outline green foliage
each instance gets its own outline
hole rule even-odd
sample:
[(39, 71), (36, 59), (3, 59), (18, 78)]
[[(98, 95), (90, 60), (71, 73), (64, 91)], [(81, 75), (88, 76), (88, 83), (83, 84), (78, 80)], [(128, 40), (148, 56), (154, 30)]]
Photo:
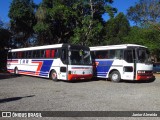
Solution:
[(110, 12), (113, 16), (115, 9), (110, 9), (112, 8), (106, 10), (106, 8), (109, 4), (113, 2), (112, 0), (77, 0), (47, 0), (43, 0), (37, 11), (36, 16), (38, 21), (36, 25), (34, 27), (35, 32), (39, 35), (38, 36), (39, 43), (45, 44), (58, 43), (70, 43), (88, 45), (92, 45), (96, 42), (94, 41), (98, 41), (101, 39), (100, 34), (102, 37), (102, 33), (104, 22), (101, 16), (106, 12)]
[(109, 5), (104, 7), (106, 8), (105, 9), (107, 13), (108, 13), (111, 18), (114, 18), (114, 14), (117, 13), (117, 9), (112, 7)]
[(106, 34), (104, 44), (122, 44), (124, 42), (123, 37), (127, 36), (130, 30), (130, 27), (129, 22), (126, 17), (123, 13), (119, 13), (116, 17), (111, 19), (108, 21), (107, 22), (105, 27), (106, 29)]
[[(11, 32), (3, 27), (5, 25), (0, 21), (0, 47), (3, 48), (13, 43), (19, 47), (34, 45), (40, 45), (62, 43), (68, 43), (79, 44), (89, 46), (100, 45), (121, 44), (125, 43), (126, 44), (130, 43), (144, 45), (148, 47), (154, 56), (159, 56), (160, 50), (159, 45), (160, 47), (160, 5), (159, 0), (141, 0), (134, 5), (129, 8), (127, 14), (128, 20), (123, 13), (119, 13), (116, 17), (114, 15), (117, 11), (117, 9), (112, 7), (113, 0), (42, 0), (42, 3), (38, 6), (38, 10), (32, 0), (12, 0), (10, 8), (9, 13), (11, 28), (10, 27)], [(103, 21), (102, 16), (105, 12), (109, 14), (110, 18), (107, 22)], [(140, 27), (130, 27), (128, 19), (134, 21)], [(34, 44), (33, 41), (35, 35), (37, 39)], [(12, 39), (10, 39), (12, 34)]]
[(131, 6), (128, 10), (127, 17), (128, 15), (128, 18), (136, 23), (138, 24), (136, 25), (145, 25), (151, 22), (155, 23), (160, 22), (160, 4), (159, 0), (140, 0), (139, 2), (134, 5), (136, 6)]
[[(101, 23), (97, 21), (91, 21), (91, 18), (88, 16), (89, 17), (85, 17), (83, 21), (82, 19), (82, 22), (83, 26), (79, 27), (79, 26), (74, 29), (74, 34), (71, 38), (70, 41), (71, 39), (71, 43), (75, 44), (88, 45), (88, 46), (97, 45), (101, 43), (100, 38), (101, 38), (100, 34), (101, 36), (100, 32), (101, 33), (103, 27)], [(91, 22), (93, 23), (90, 23)], [(91, 26), (88, 26), (89, 25)]]
[(75, 11), (77, 11), (76, 13), (77, 19), (76, 23), (77, 23), (73, 33), (74, 33), (70, 40), (70, 42), (74, 43), (75, 44), (79, 43), (79, 44), (91, 46), (94, 45), (102, 44), (103, 33), (104, 23), (101, 16), (106, 12), (110, 13), (111, 16), (111, 18), (115, 11), (114, 10), (116, 9), (111, 8), (107, 2), (111, 3), (114, 1), (110, 1), (94, 0), (86, 0), (85, 2), (83, 1), (75, 3), (74, 6)]
[(10, 43), (9, 43), (11, 35), (11, 32), (10, 34), (9, 30), (2, 28), (0, 28), (0, 50), (4, 50), (5, 48), (9, 48), (10, 47)]
[(39, 43), (44, 44), (62, 43), (68, 42), (66, 40), (70, 37), (73, 30), (72, 30), (74, 26), (74, 12), (69, 6), (65, 5), (70, 2), (68, 1), (59, 0), (55, 1), (51, 0), (52, 1), (47, 0), (43, 0), (42, 4), (39, 7), (36, 13), (37, 21), (38, 21), (36, 25), (34, 27), (35, 32), (39, 35), (38, 36)]
[(11, 35), (10, 31), (6, 28), (5, 29), (4, 23), (0, 18), (0, 51), (10, 47), (10, 41)]
[(160, 36), (159, 32), (153, 29), (149, 28), (145, 29), (147, 28), (132, 27), (130, 32), (129, 35), (124, 38), (125, 42), (123, 43), (129, 44), (127, 43), (134, 44), (138, 44), (146, 46), (150, 49), (150, 51), (153, 56), (157, 56), (157, 58), (158, 58), (160, 50), (159, 45), (160, 47)]
[(34, 27), (35, 32), (39, 32), (39, 34), (40, 34), (46, 31), (47, 29), (48, 31), (49, 25), (46, 24), (42, 22), (40, 22), (35, 26)]
[(131, 6), (128, 10), (128, 14), (127, 12), (128, 19), (129, 19), (135, 22), (139, 27), (133, 27), (129, 35), (125, 39), (126, 41), (124, 42), (129, 43), (135, 43), (147, 46), (150, 50), (152, 52), (153, 56), (160, 56), (159, 51), (160, 53), (160, 47), (159, 49), (160, 43), (160, 4), (159, 0), (140, 0), (140, 1), (133, 6)]
[(14, 34), (13, 40), (14, 38), (15, 42), (16, 45), (16, 43), (20, 46), (28, 46), (28, 39), (33, 35), (34, 31), (33, 32), (33, 27), (36, 21), (35, 20), (35, 16), (34, 12), (35, 10), (35, 6), (33, 2), (33, 0), (13, 0), (11, 4), (9, 12), (9, 16), (11, 20), (10, 23), (11, 21), (11, 30), (12, 34)]

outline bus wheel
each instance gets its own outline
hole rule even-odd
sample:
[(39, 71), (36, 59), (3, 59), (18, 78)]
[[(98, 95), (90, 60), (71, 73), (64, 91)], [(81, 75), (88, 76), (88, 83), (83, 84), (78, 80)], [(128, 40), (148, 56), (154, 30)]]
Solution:
[(110, 80), (113, 82), (120, 82), (121, 78), (120, 73), (117, 71), (113, 71), (110, 75)]
[(15, 67), (14, 72), (15, 75), (18, 75), (18, 69), (19, 68)]
[(57, 81), (57, 74), (55, 70), (52, 70), (50, 73), (50, 79), (54, 81)]

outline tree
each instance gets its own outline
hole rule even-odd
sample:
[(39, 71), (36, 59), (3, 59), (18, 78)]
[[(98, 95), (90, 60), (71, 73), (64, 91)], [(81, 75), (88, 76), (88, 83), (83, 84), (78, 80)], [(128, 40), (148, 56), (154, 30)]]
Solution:
[(116, 17), (111, 19), (106, 22), (106, 26), (105, 27), (106, 31), (105, 35), (106, 33), (104, 44), (121, 44), (125, 42), (123, 38), (127, 36), (130, 30), (130, 26), (129, 22), (126, 17), (123, 13), (119, 13)]
[(0, 22), (0, 50), (4, 50), (5, 48), (9, 48), (10, 47), (10, 43), (9, 43), (11, 36), (11, 35), (10, 31), (6, 28), (5, 29), (4, 23), (1, 19)]
[[(138, 25), (155, 25), (153, 26), (157, 25), (155, 26), (159, 25), (156, 23), (160, 23), (160, 1), (158, 0), (140, 0), (140, 1), (133, 6), (132, 6), (128, 9), (127, 14), (128, 18), (133, 21)], [(155, 28), (159, 28), (157, 29), (160, 30), (159, 26)]]
[(142, 28), (134, 26), (135, 27), (132, 27), (128, 35), (129, 36), (124, 37), (125, 42), (123, 43), (130, 44), (138, 44), (143, 45), (148, 47), (151, 53), (153, 59), (157, 62), (157, 59), (160, 59), (159, 56), (160, 50), (159, 48), (160, 44), (159, 40), (160, 42), (160, 35), (158, 31), (154, 29)]
[(108, 6), (108, 3), (112, 3), (114, 1), (110, 0), (60, 0), (43, 0), (42, 4), (41, 4), (36, 13), (38, 22), (34, 28), (42, 44), (59, 43), (72, 43), (77, 44), (77, 43), (85, 45), (89, 45), (93, 44), (94, 40), (98, 40), (100, 36), (103, 26), (104, 22), (101, 16), (106, 12), (106, 8), (108, 13), (110, 10), (110, 14), (113, 15), (116, 9), (107, 9), (106, 6)]
[(132, 6), (128, 9), (128, 13), (127, 14), (128, 18), (136, 23), (140, 28), (133, 28), (130, 34), (127, 38), (128, 41), (130, 38), (130, 41), (138, 43), (144, 45), (148, 46), (152, 53), (152, 56), (158, 56), (157, 57), (158, 58), (160, 50), (159, 48), (160, 38), (159, 40), (160, 32), (160, 1), (158, 0), (140, 0), (140, 1), (133, 6)]
[(75, 23), (74, 22), (75, 17), (74, 14), (75, 11), (72, 11), (71, 4), (74, 0), (69, 1), (65, 0), (54, 0), (56, 1), (50, 0), (43, 0), (42, 4), (39, 7), (36, 14), (38, 22), (37, 23), (34, 27), (34, 29), (38, 35), (38, 37), (40, 44), (44, 44), (59, 43), (66, 43), (70, 37), (74, 28), (73, 28)]
[(80, 13), (76, 13), (80, 16), (79, 19), (78, 24), (77, 24), (75, 29), (74, 30), (74, 34), (71, 40), (74, 43), (81, 43), (83, 45), (87, 45), (89, 46), (97, 44), (101, 44), (103, 40), (102, 37), (103, 32), (104, 22), (102, 18), (102, 14), (105, 14), (103, 13), (108, 12), (111, 18), (116, 11), (116, 9), (111, 7), (109, 4), (110, 4), (114, 1), (110, 0), (105, 0), (107, 1), (101, 0), (89, 0), (81, 3), (80, 1), (77, 5), (77, 8), (75, 10), (77, 9), (79, 12)]
[(14, 40), (15, 44), (16, 44), (20, 47), (27, 46), (29, 46), (30, 43), (29, 43), (31, 39), (29, 38), (33, 37), (34, 32), (33, 27), (36, 22), (35, 19), (35, 3), (34, 5), (33, 0), (13, 0), (10, 7), (9, 14), (11, 26), (11, 31), (14, 36), (12, 37), (15, 41)]
[(5, 28), (4, 23), (4, 22), (0, 20), (0, 55), (1, 53), (0, 61), (0, 71), (4, 70), (5, 68), (6, 70), (6, 66), (7, 52), (7, 48), (11, 47), (10, 46), (10, 42), (11, 34), (9, 30)]

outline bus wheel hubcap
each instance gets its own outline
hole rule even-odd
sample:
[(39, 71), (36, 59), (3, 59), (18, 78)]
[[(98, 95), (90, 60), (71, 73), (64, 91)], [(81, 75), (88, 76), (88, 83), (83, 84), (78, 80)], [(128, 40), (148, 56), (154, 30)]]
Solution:
[(56, 73), (53, 73), (52, 76), (53, 79), (57, 78), (56, 77)]
[(117, 80), (118, 79), (118, 75), (117, 74), (113, 74), (112, 77), (113, 80)]

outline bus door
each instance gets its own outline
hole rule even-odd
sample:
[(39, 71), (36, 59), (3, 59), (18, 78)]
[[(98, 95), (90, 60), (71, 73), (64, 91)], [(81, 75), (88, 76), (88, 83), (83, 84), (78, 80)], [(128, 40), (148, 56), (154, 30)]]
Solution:
[(136, 69), (136, 63), (135, 54), (135, 50), (133, 49), (128, 49), (124, 50), (124, 57), (123, 70), (123, 74), (122, 79), (129, 80), (134, 80), (135, 79)]
[(60, 79), (65, 80), (69, 79), (68, 78), (68, 52), (67, 48), (62, 48), (61, 57), (62, 64), (61, 62), (60, 67)]

